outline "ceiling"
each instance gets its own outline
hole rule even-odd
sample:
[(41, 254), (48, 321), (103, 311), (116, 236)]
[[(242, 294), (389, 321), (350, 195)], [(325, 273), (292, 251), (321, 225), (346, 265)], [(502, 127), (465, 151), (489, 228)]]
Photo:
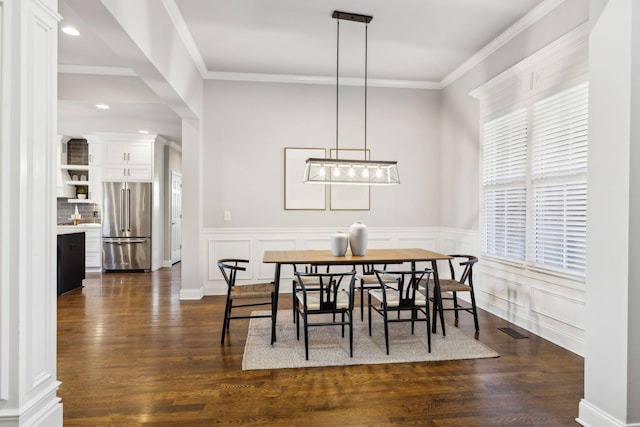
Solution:
[[(540, 4), (543, 0), (209, 0), (163, 0), (174, 22), (187, 31), (182, 33), (204, 78), (223, 78), (265, 80), (296, 78), (335, 81), (336, 65), (336, 20), (330, 17), (334, 10), (370, 15), (374, 17), (368, 27), (368, 78), (371, 84), (411, 87), (437, 87), (484, 47)], [(143, 129), (181, 143), (180, 118), (129, 68), (129, 64), (108, 46), (104, 39), (113, 35), (95, 33), (65, 0), (59, 0), (59, 11), (63, 18), (61, 26), (72, 25), (80, 31), (80, 37), (71, 37), (61, 32), (59, 36), (59, 127), (62, 134), (75, 135), (92, 132), (137, 132)], [(340, 77), (362, 78), (364, 70), (364, 24), (340, 21)], [(96, 103), (110, 104), (110, 110), (97, 110)], [(84, 0), (98, 5), (100, 0)]]

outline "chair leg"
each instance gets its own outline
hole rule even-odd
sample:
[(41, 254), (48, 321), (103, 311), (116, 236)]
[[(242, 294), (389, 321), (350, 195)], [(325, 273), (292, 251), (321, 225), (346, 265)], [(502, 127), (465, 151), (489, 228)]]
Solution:
[(231, 301), (228, 297), (226, 302), (225, 309), (225, 313), (222, 328), (221, 340), (221, 344), (224, 344), (225, 336), (225, 335), (229, 328), (230, 319), (231, 305)]
[(475, 328), (476, 331), (479, 331), (479, 325), (478, 321), (477, 310), (474, 292), (472, 291), (471, 290), (470, 295), (472, 304), (472, 308), (474, 320)]
[(388, 356), (389, 354), (389, 347), (388, 326), (388, 315), (386, 305), (383, 310), (384, 331), (385, 335), (386, 352)]
[(368, 328), (369, 336), (373, 335), (372, 334), (372, 318), (371, 313), (372, 315), (371, 300), (371, 296), (372, 295), (368, 294)]
[(364, 285), (362, 280), (361, 279), (360, 288), (360, 303), (361, 321), (365, 320), (364, 319)]
[(412, 318), (411, 325), (411, 332), (412, 336), (414, 334), (415, 326), (415, 322), (417, 318), (417, 311), (416, 309), (412, 309), (411, 312), (411, 320)]
[(431, 353), (431, 337), (430, 322), (428, 306), (427, 307), (425, 311), (426, 327), (427, 338), (427, 342), (428, 352)]
[(307, 314), (306, 311), (303, 315), (304, 327), (304, 332), (305, 352), (305, 356), (306, 360), (309, 360), (308, 341), (308, 323)]
[(292, 294), (292, 305), (293, 309), (292, 310), (293, 321), (295, 324), (296, 320), (296, 294), (295, 283), (293, 283)]
[(272, 323), (271, 338), (271, 345), (273, 345), (276, 340), (276, 309), (277, 309), (275, 300), (275, 296), (272, 292), (271, 299), (271, 319)]
[(349, 334), (350, 352), (350, 357), (353, 357), (353, 326), (352, 311), (348, 313), (349, 319)]

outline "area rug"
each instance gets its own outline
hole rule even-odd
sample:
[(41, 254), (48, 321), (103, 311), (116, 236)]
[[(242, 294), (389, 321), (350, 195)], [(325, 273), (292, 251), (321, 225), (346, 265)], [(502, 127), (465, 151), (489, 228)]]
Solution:
[(250, 320), (248, 333), (243, 356), (242, 369), (247, 370), (312, 367), (325, 366), (419, 362), (499, 357), (499, 354), (479, 341), (466, 335), (454, 326), (447, 325), (445, 338), (438, 327), (438, 334), (432, 335), (432, 353), (427, 352), (426, 326), (424, 322), (416, 324), (415, 334), (411, 335), (411, 323), (389, 323), (390, 355), (386, 354), (382, 317), (374, 314), (372, 321), (372, 337), (368, 336), (368, 320), (361, 321), (358, 316), (354, 316), (354, 349), (353, 358), (349, 357), (348, 329), (345, 329), (345, 337), (342, 339), (340, 326), (313, 327), (309, 329), (309, 360), (305, 360), (304, 337), (302, 324), (300, 330), (300, 340), (296, 340), (296, 325), (292, 322), (292, 311), (279, 311), (276, 326), (277, 342), (270, 346), (270, 330), (271, 322), (269, 318), (254, 318)]

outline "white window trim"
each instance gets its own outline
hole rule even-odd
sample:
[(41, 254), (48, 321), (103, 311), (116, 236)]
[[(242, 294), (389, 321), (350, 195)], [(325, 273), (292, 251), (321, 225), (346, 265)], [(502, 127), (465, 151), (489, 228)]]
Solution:
[[(586, 22), (539, 51), (490, 80), (470, 93), (470, 95), (480, 100), (480, 123), (479, 170), (483, 173), (484, 158), (483, 158), (484, 124), (492, 120), (523, 108), (530, 110), (534, 103), (587, 81), (588, 77), (588, 42), (589, 26)], [(524, 261), (504, 258), (499, 256), (483, 254), (483, 258), (522, 269), (583, 283), (585, 282), (585, 274), (576, 273), (547, 266), (543, 266), (529, 262), (529, 247), (526, 248), (527, 254)], [(529, 245), (529, 233), (532, 228), (532, 193), (533, 189), (532, 182), (527, 182), (527, 229), (526, 244)], [(483, 213), (484, 185), (482, 178), (479, 182), (479, 210)], [(480, 238), (485, 239), (482, 235), (484, 223), (480, 223)], [(528, 127), (528, 140), (531, 140), (531, 127)], [(528, 161), (531, 162), (532, 154), (528, 152)], [(527, 150), (531, 150), (531, 144), (527, 144)], [(530, 171), (527, 179), (532, 179)], [(528, 111), (529, 118), (532, 111)]]

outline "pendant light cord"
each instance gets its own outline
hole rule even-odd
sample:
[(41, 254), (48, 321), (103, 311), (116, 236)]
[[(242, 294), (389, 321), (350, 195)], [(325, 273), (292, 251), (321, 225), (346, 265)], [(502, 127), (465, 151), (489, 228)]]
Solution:
[(340, 158), (339, 157), (338, 141), (339, 139), (339, 95), (339, 41), (340, 37), (339, 28), (339, 18), (335, 21), (337, 22), (336, 55), (336, 159)]
[(364, 111), (364, 160), (367, 160), (367, 76), (368, 78), (367, 72), (368, 68), (367, 64), (368, 58), (368, 23), (365, 26), (365, 66), (364, 89), (364, 96), (365, 100)]

